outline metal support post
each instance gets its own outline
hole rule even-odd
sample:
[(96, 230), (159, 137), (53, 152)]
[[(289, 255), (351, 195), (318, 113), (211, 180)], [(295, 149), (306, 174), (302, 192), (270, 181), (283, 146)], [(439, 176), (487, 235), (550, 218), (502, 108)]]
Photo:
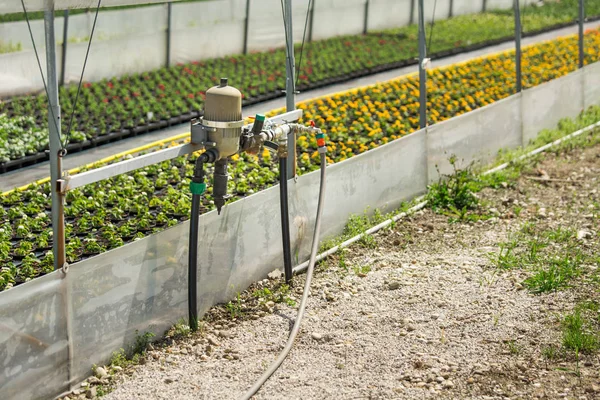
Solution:
[(516, 89), (517, 93), (522, 92), (522, 64), (521, 41), (521, 26), (520, 7), (519, 0), (514, 0), (515, 31), (515, 41), (516, 49), (515, 53), (516, 75)]
[(248, 41), (249, 27), (250, 5), (250, 0), (246, 0), (245, 18), (244, 25), (244, 29), (243, 50), (243, 54), (247, 54), (248, 52)]
[(65, 83), (66, 63), (67, 50), (68, 34), (68, 30), (69, 10), (64, 10), (63, 25), (63, 40), (62, 44), (61, 65), (60, 84), (62, 87)]
[(419, 0), (418, 7), (418, 22), (419, 26), (418, 31), (419, 61), (419, 85), (420, 117), (420, 129), (427, 127), (427, 117), (426, 102), (427, 104), (426, 72), (424, 62), (427, 55), (425, 31), (424, 12), (424, 0)]
[(309, 20), (310, 25), (309, 28), (308, 41), (312, 43), (313, 37), (314, 15), (315, 2), (318, 0), (312, 0), (311, 6), (310, 9), (310, 17), (309, 15), (310, 21)]
[(368, 27), (369, 9), (370, 1), (368, 0), (366, 0), (365, 3), (364, 17), (363, 32), (365, 35), (368, 33)]
[[(292, 0), (285, 0), (285, 20), (285, 26), (284, 27), (286, 35), (286, 111), (289, 112), (295, 110), (295, 62), (292, 21)], [(287, 169), (287, 175), (288, 179), (294, 178), (296, 174), (296, 140), (295, 135), (291, 134), (288, 139), (288, 152), (289, 150)]]
[(62, 268), (66, 261), (65, 252), (64, 207), (64, 198), (58, 185), (62, 175), (61, 156), (58, 155), (61, 150), (61, 128), (59, 98), (57, 74), (55, 29), (54, 22), (54, 6), (52, 2), (49, 2), (49, 7), (44, 13), (47, 69), (47, 85), (49, 100), (48, 124), (51, 178), (52, 218), (54, 266), (56, 270)]
[(166, 41), (166, 68), (170, 67), (171, 63), (171, 47), (172, 25), (172, 3), (170, 2), (168, 3), (167, 4), (167, 18)]
[(579, 0), (579, 16), (578, 20), (579, 26), (579, 67), (580, 69), (584, 67), (585, 50), (584, 45), (584, 29), (585, 15), (584, 0)]
[(483, 0), (482, 7), (482, 12), (486, 12), (487, 10), (487, 0)]
[(414, 24), (414, 20), (415, 2), (417, 0), (411, 0), (410, 11), (410, 16), (409, 25), (410, 25)]
[(453, 16), (454, 1), (450, 0), (449, 7), (449, 13), (448, 17), (450, 18), (454, 17)]

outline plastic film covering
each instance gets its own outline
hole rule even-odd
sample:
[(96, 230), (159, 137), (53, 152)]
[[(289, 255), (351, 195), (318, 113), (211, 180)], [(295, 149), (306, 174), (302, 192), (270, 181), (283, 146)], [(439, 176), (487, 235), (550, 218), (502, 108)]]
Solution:
[(584, 103), (585, 109), (593, 105), (600, 105), (600, 61), (592, 64), (585, 66), (583, 71), (584, 97)]
[[(172, 27), (171, 50), (172, 64), (179, 63), (185, 63), (196, 60), (242, 53), (244, 44), (245, 0), (232, 0), (218, 1), (190, 2), (172, 5)], [(283, 37), (283, 24), (281, 16), (268, 22), (276, 24), (281, 29), (275, 32), (277, 36)], [(263, 3), (255, 1), (251, 3), (252, 7), (251, 16), (255, 11), (254, 4)], [(281, 13), (279, 3), (277, 10)], [(249, 29), (253, 29), (252, 24)]]
[[(376, 30), (393, 28), (410, 25), (410, 20), (411, 2), (415, 0), (371, 0), (369, 6), (369, 11), (368, 24), (369, 30)], [(415, 10), (414, 21), (416, 21), (417, 15)]]
[(454, 0), (453, 5), (453, 15), (455, 16), (467, 14), (472, 14), (481, 12), (483, 9), (483, 0), (475, 1), (477, 0)]
[(515, 95), (468, 113), (434, 125), (428, 128), (428, 161), (429, 181), (436, 181), (439, 176), (437, 168), (441, 174), (448, 174), (452, 172), (452, 167), (449, 162), (450, 156), (455, 155), (459, 166), (463, 167), (472, 161), (482, 162), (491, 161), (500, 149), (518, 147), (522, 144), (521, 129), (521, 95)]
[(583, 72), (579, 70), (569, 74), (535, 87), (528, 89), (523, 92), (523, 142), (526, 144), (532, 139), (536, 137), (540, 130), (554, 128), (561, 118), (576, 116), (583, 108)]
[[(189, 221), (165, 231), (71, 266), (69, 276), (74, 324), (72, 337), (74, 352), (73, 379), (77, 381), (89, 375), (92, 364), (106, 362), (115, 350), (128, 347), (138, 332), (152, 331), (158, 335), (187, 315), (187, 262)], [(198, 275), (198, 309), (202, 313), (214, 304), (228, 300), (275, 268), (281, 268), (281, 253), (280, 220), (278, 216), (279, 193), (276, 186), (224, 207), (221, 217), (212, 212), (200, 216)], [(349, 214), (363, 212), (366, 206), (388, 210), (426, 189), (425, 131), (422, 131), (339, 164), (332, 165), (328, 172), (328, 187), (324, 217), (324, 237), (341, 233)], [(316, 209), (319, 179), (318, 171), (299, 178), (298, 182), (290, 185), (290, 218), (292, 222), (292, 245), (299, 253), (298, 263), (308, 257)]]
[[(426, 134), (424, 129), (383, 146), (329, 167), (327, 173), (327, 188), (321, 233), (321, 237), (325, 238), (341, 234), (348, 219), (351, 214), (362, 214), (368, 207), (371, 211), (378, 209), (385, 212), (397, 209), (401, 202), (412, 198), (425, 192), (427, 185)], [(309, 258), (318, 197), (319, 181), (318, 173), (312, 173), (301, 177), (296, 185), (291, 184), (289, 193), (292, 248), (292, 254), (299, 254), (298, 264)]]
[[(366, 0), (315, 0), (313, 39), (323, 39), (335, 36), (344, 35), (351, 35), (363, 33), (364, 28), (365, 8)], [(306, 15), (304, 10), (301, 15)]]
[(22, 399), (46, 399), (69, 389), (68, 366), (68, 343), (65, 293), (66, 285), (60, 272), (54, 272), (0, 294), (0, 396), (3, 400)]

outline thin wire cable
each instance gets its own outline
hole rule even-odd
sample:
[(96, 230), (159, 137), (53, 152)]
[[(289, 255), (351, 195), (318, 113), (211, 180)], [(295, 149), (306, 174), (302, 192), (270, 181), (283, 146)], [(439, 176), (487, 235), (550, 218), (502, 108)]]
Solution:
[(432, 19), (430, 30), (430, 33), (429, 42), (427, 46), (427, 53), (430, 53), (431, 45), (435, 23), (435, 16), (437, 5), (437, 0), (435, 0), (434, 5)]
[(298, 66), (296, 72), (296, 80), (295, 87), (297, 87), (299, 79), (303, 56), (304, 47), (306, 35), (308, 23), (311, 7), (313, 0), (309, 0), (307, 9), (303, 35), (301, 47), (301, 51)]
[(98, 4), (96, 10), (92, 28), (88, 44), (80, 78), (76, 95), (72, 108), (64, 144), (63, 145), (63, 149), (69, 143), (70, 135), (72, 127), (73, 120), (76, 109), (77, 104), (81, 89), (83, 79), (88, 59), (90, 49), (93, 38), (97, 20), (99, 9), (101, 5), (102, 0), (98, 0)]
[(33, 35), (27, 11), (25, 5), (24, 0), (21, 0), (21, 2), (28, 28), (34, 51), (36, 58), (39, 70), (43, 83), (49, 107), (49, 111), (58, 136), (59, 142), (61, 145), (61, 151), (64, 150), (60, 136), (59, 130), (58, 126), (56, 122), (56, 118), (54, 113), (53, 108), (50, 103), (50, 99), (48, 90), (45, 78), (43, 72), (39, 56)]

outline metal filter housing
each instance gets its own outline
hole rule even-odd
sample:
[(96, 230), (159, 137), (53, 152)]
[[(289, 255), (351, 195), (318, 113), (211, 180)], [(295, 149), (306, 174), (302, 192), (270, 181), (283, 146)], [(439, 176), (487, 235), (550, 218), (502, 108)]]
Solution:
[[(235, 154), (239, 151), (239, 144), (242, 133), (242, 95), (240, 91), (232, 86), (228, 86), (227, 78), (222, 78), (220, 85), (210, 88), (206, 93), (204, 117), (203, 115), (204, 125), (214, 125), (219, 127), (210, 130), (208, 134), (208, 138), (210, 142), (214, 142), (221, 158), (229, 157)], [(233, 127), (223, 127), (225, 122), (230, 122)]]

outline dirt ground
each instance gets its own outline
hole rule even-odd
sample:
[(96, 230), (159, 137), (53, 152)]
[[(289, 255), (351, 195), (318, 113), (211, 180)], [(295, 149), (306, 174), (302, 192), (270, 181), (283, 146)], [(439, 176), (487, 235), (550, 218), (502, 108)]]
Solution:
[[(327, 260), (317, 270), (302, 330), (288, 359), (259, 392), (256, 399), (530, 399), (539, 398), (600, 399), (600, 359), (597, 352), (576, 354), (564, 345), (564, 317), (580, 305), (600, 302), (600, 278), (598, 248), (600, 145), (546, 156), (535, 168), (527, 168), (515, 183), (480, 192), (481, 206), (468, 218), (454, 223), (451, 217), (426, 209)], [(276, 291), (277, 280), (264, 280), (227, 306), (216, 307), (206, 316), (201, 333), (167, 341), (163, 346), (151, 347), (140, 365), (127, 366), (121, 372), (107, 366), (114, 390), (105, 399), (233, 399), (244, 393), (282, 349), (296, 314), (295, 301), (300, 299), (304, 277), (297, 276), (292, 289)], [(543, 270), (561, 257), (560, 273), (539, 280)], [(562, 281), (555, 289), (535, 295), (536, 288)], [(600, 316), (596, 308), (591, 320), (597, 335)]]

